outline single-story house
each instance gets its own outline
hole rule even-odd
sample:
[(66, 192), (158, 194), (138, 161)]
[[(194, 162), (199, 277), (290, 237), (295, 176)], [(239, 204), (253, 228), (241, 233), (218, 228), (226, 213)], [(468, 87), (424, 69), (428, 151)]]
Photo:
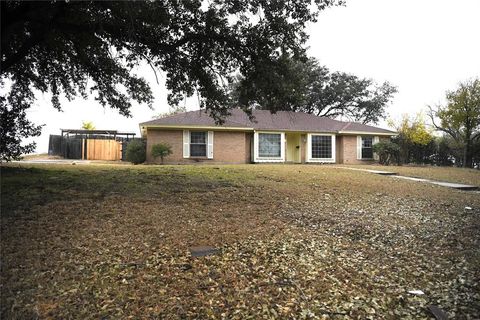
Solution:
[(151, 157), (151, 149), (154, 144), (167, 143), (172, 147), (172, 154), (165, 158), (165, 163), (192, 163), (196, 162), (213, 163), (228, 163), (232, 164), (274, 162), (285, 163), (336, 163), (355, 164), (373, 162), (376, 158), (371, 146), (381, 139), (388, 139), (397, 133), (392, 131), (358, 123), (340, 121), (304, 113), (281, 111), (273, 114), (265, 110), (253, 110), (253, 121), (240, 109), (234, 109), (222, 125), (216, 125), (213, 119), (202, 111), (191, 111), (140, 123), (141, 135), (147, 140), (147, 162), (152, 164), (161, 160)]

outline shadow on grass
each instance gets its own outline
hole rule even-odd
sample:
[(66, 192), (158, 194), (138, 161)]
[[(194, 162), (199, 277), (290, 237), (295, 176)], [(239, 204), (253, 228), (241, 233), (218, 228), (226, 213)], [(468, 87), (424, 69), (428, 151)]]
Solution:
[(149, 198), (161, 195), (177, 195), (181, 193), (195, 193), (211, 191), (220, 188), (237, 187), (233, 182), (226, 180), (219, 180), (204, 174), (192, 174), (169, 168), (136, 168), (122, 169), (98, 167), (82, 167), (61, 169), (57, 167), (12, 167), (6, 166), (1, 168), (1, 206), (2, 216), (11, 216), (20, 210), (27, 212), (32, 206), (43, 205), (55, 201), (72, 201), (82, 199), (90, 199), (94, 201), (99, 201), (110, 195), (139, 198)]

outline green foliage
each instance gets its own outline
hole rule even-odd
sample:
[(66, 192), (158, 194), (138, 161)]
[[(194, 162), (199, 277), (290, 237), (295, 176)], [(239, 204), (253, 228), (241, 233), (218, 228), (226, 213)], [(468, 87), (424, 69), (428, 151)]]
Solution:
[(389, 120), (389, 124), (394, 127), (398, 133), (398, 136), (393, 140), (400, 146), (400, 162), (405, 163), (415, 162), (416, 163), (424, 163), (428, 157), (432, 154), (431, 148), (434, 137), (431, 131), (427, 127), (422, 115), (418, 114), (414, 117), (410, 117), (406, 114), (404, 114), (401, 120), (396, 124), (393, 120)]
[(96, 128), (92, 121), (82, 121), (82, 129), (89, 130), (95, 130)]
[(261, 80), (253, 82), (247, 77), (239, 77), (236, 84), (232, 86), (231, 95), (232, 104), (241, 106), (245, 109), (259, 108), (273, 110), (286, 110), (299, 111), (327, 117), (344, 117), (364, 123), (376, 123), (381, 119), (385, 118), (385, 109), (397, 89), (387, 82), (380, 85), (375, 84), (371, 79), (365, 79), (349, 74), (341, 72), (332, 72), (324, 66), (320, 65), (316, 59), (310, 58), (305, 60), (288, 57), (284, 55), (279, 57), (274, 65), (267, 63), (262, 64), (259, 68), (263, 68), (264, 72), (260, 74)]
[(131, 141), (127, 144), (126, 155), (126, 160), (133, 163), (133, 164), (137, 164), (144, 163), (146, 159), (146, 146), (143, 140), (136, 139)]
[[(21, 143), (24, 138), (40, 136), (42, 126), (33, 125), (26, 117), (26, 111), (33, 101), (33, 93), (28, 94), (28, 88), (22, 87), (17, 82), (13, 87), (14, 94), (11, 94), (6, 97), (0, 96), (0, 161), (20, 160), (22, 154), (26, 154), (34, 152), (35, 148), (35, 143)], [(27, 90), (26, 94), (20, 93), (24, 90)]]
[[(2, 106), (1, 113), (10, 112), (5, 117), (14, 117), (11, 126), (2, 129), (15, 138), (8, 146), (17, 149), (21, 138), (36, 134), (38, 129), (24, 118), (16, 120), (33, 103), (34, 91), (51, 94), (51, 103), (56, 109), (61, 109), (60, 96), (64, 96), (67, 100), (92, 95), (102, 106), (117, 109), (122, 115), (130, 116), (132, 101), (152, 106), (154, 96), (146, 80), (132, 71), (141, 64), (148, 64), (154, 71), (159, 70), (166, 76), (166, 86), (169, 91), (168, 100), (170, 105), (176, 105), (186, 97), (198, 94), (200, 106), (219, 122), (228, 112), (228, 101), (227, 88), (233, 74), (239, 72), (249, 84), (256, 83), (265, 89), (263, 73), (268, 70), (262, 66), (279, 67), (278, 57), (283, 53), (291, 54), (299, 57), (305, 54), (304, 44), (308, 38), (304, 30), (307, 23), (315, 21), (319, 12), (325, 8), (344, 2), (340, 0), (316, 0), (313, 5), (310, 1), (268, 1), (246, 0), (214, 1), (191, 0), (181, 1), (1, 1), (1, 38), (2, 62), (0, 66), (2, 91), (12, 112)], [(9, 103), (12, 99), (20, 100), (21, 105)], [(15, 129), (15, 122), (27, 130)], [(5, 80), (13, 85), (4, 87)]]
[[(474, 163), (473, 159), (479, 157), (474, 146), (480, 141), (480, 79), (476, 79), (467, 81), (460, 83), (457, 89), (446, 93), (447, 104), (444, 106), (437, 106), (437, 109), (430, 108), (430, 117), (435, 128), (451, 136), (453, 140), (463, 148), (463, 156), (461, 160), (464, 167), (472, 167)], [(436, 118), (441, 119), (438, 125)]]
[(426, 145), (433, 140), (432, 130), (428, 129), (426, 125), (422, 114), (418, 113), (415, 117), (411, 117), (407, 114), (403, 114), (402, 118), (397, 124), (393, 120), (389, 120), (389, 124), (394, 127), (399, 134), (407, 141), (412, 144)]
[(440, 166), (453, 166), (453, 160), (458, 157), (458, 153), (452, 145), (453, 141), (451, 137), (444, 135), (435, 139), (435, 146), (434, 163)]
[(151, 155), (155, 158), (159, 157), (161, 158), (161, 162), (163, 165), (164, 159), (164, 158), (172, 154), (172, 150), (170, 145), (166, 143), (160, 143), (152, 146)]
[(383, 165), (389, 165), (392, 163), (399, 163), (400, 147), (398, 144), (390, 140), (380, 140), (379, 142), (373, 145), (373, 150), (379, 157), (379, 163)]

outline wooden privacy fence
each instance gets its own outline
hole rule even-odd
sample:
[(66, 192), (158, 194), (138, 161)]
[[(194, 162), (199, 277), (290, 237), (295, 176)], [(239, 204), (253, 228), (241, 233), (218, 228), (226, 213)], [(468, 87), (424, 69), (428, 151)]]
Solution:
[(87, 160), (122, 160), (122, 143), (118, 141), (114, 140), (94, 139), (83, 139), (85, 142), (81, 145), (83, 146), (82, 153)]

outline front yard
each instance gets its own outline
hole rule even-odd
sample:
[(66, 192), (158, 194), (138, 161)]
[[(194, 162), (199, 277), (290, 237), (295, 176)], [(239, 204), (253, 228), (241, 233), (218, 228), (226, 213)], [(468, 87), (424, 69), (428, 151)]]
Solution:
[[(140, 318), (163, 319), (193, 318), (256, 319), (285, 318), (432, 319), (426, 306), (437, 305), (455, 319), (478, 319), (480, 314), (480, 198), (479, 194), (326, 166), (301, 165), (169, 166), (51, 165), (10, 165), (2, 167), (1, 194), (1, 237), (2, 245), (1, 284), (1, 318), (63, 318), (97, 319)], [(194, 246), (213, 246), (221, 250), (215, 255), (193, 259), (188, 249)], [(460, 182), (478, 181), (480, 173), (469, 171), (454, 171)], [(424, 295), (409, 294), (408, 290), (423, 290)]]

